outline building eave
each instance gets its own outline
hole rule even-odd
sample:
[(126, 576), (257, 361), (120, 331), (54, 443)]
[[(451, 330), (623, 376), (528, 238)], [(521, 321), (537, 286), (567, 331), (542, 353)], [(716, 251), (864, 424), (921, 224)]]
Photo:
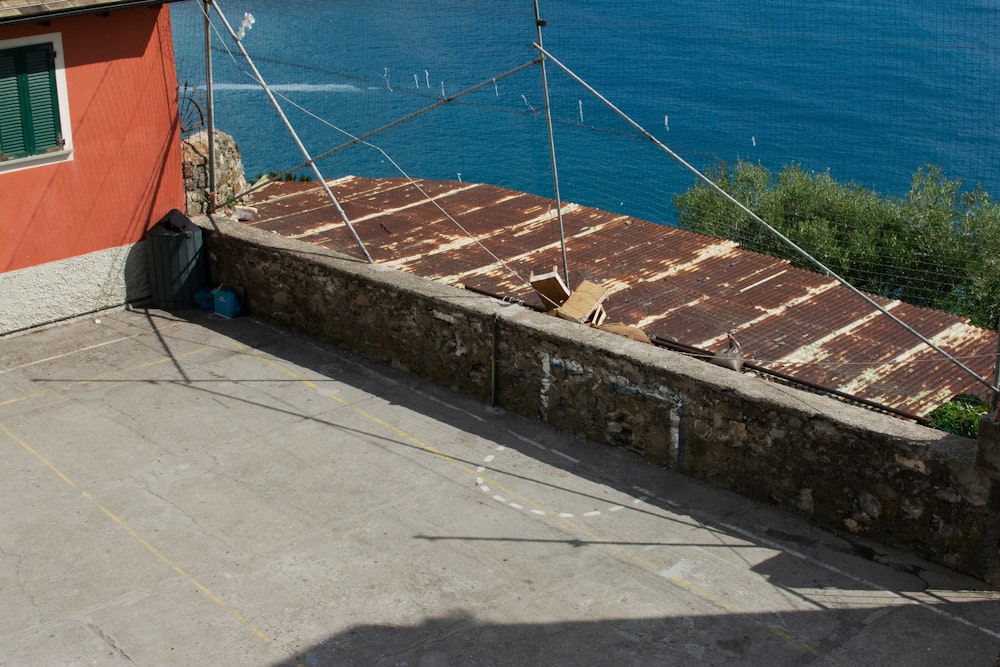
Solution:
[(180, 0), (0, 0), (0, 25), (8, 25), (33, 22), (47, 21), (81, 15), (102, 13), (120, 9), (147, 6), (157, 6)]

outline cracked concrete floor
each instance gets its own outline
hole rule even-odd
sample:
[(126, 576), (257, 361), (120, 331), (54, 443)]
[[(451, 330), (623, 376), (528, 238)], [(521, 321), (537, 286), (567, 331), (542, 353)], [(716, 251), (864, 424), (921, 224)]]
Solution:
[(627, 453), (572, 438), (389, 369), (247, 319), (225, 320), (206, 314), (122, 311), (0, 340), (0, 592), (0, 665), (227, 664), (302, 665), (995, 665), (1000, 651), (1000, 594), (981, 583), (885, 548), (862, 548), (775, 510), (657, 469)]

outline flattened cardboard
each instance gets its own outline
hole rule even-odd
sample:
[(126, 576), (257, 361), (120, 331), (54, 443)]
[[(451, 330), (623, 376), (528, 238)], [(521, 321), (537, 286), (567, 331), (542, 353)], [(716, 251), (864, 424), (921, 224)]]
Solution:
[(561, 318), (582, 323), (587, 322), (600, 308), (607, 295), (606, 288), (585, 279), (560, 308), (559, 306), (556, 314)]

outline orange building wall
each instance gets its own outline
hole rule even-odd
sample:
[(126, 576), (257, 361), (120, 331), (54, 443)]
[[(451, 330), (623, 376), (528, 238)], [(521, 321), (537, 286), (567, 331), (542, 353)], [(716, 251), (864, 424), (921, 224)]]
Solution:
[(0, 174), (0, 273), (137, 242), (148, 228), (171, 209), (185, 207), (177, 110), (177, 83), (168, 5), (115, 10), (105, 17), (93, 15), (54, 20), (47, 26), (29, 24), (0, 28), (0, 39), (59, 32), (62, 37), (74, 151), (73, 161)]

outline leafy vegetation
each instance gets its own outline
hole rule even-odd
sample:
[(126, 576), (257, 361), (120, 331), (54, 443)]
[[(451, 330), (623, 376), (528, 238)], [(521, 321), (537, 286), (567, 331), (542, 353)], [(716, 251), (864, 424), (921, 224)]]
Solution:
[(976, 396), (971, 394), (960, 394), (951, 401), (937, 408), (928, 415), (933, 426), (937, 429), (971, 438), (977, 438), (979, 416), (989, 410), (989, 406)]
[[(861, 290), (965, 316), (979, 326), (995, 328), (1000, 304), (1000, 208), (980, 186), (968, 191), (961, 180), (949, 180), (941, 169), (930, 164), (914, 173), (909, 192), (903, 197), (890, 197), (834, 180), (829, 173), (806, 172), (799, 166), (789, 166), (776, 175), (760, 165), (740, 160), (733, 166), (723, 162), (707, 176), (800, 247)], [(704, 184), (700, 183), (674, 198), (681, 228), (736, 241), (744, 248), (786, 259), (798, 267), (816, 271), (816, 266)]]
[[(271, 171), (266, 174), (267, 178), (272, 181), (285, 182), (311, 182), (313, 178), (309, 175), (304, 173), (281, 173), (277, 171)], [(258, 174), (250, 181), (255, 183), (261, 180), (266, 175), (262, 174)]]

